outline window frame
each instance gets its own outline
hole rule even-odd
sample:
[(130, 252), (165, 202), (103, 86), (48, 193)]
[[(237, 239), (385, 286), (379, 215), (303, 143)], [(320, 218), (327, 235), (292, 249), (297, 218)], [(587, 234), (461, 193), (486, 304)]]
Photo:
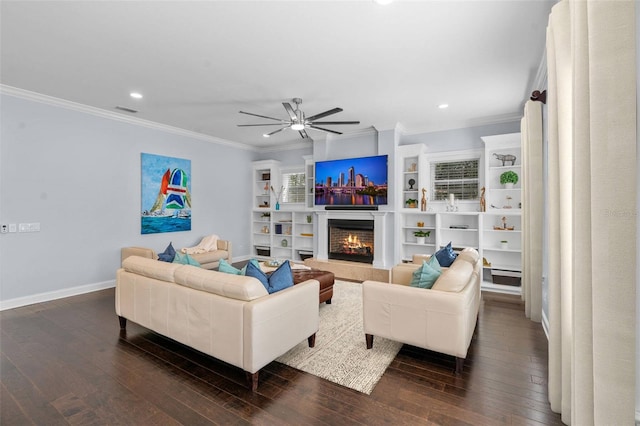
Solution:
[(466, 180), (476, 180), (477, 186), (476, 194), (475, 198), (468, 198), (462, 199), (456, 196), (456, 200), (461, 203), (474, 203), (478, 201), (480, 196), (480, 190), (484, 181), (484, 150), (475, 149), (473, 150), (457, 151), (453, 152), (434, 154), (428, 156), (428, 160), (427, 175), (429, 179), (429, 192), (430, 194), (429, 201), (439, 203), (446, 203), (449, 198), (436, 199), (436, 189), (435, 170), (436, 164), (443, 163), (449, 163), (469, 161), (477, 161), (477, 179), (463, 179)]
[[(288, 205), (296, 205), (298, 204), (305, 205), (306, 201), (306, 174), (304, 168), (282, 169), (280, 173), (280, 179), (283, 189), (282, 191), (280, 203)], [(286, 201), (289, 186), (287, 184), (288, 179), (285, 177), (288, 175), (294, 175), (292, 174), (302, 175), (301, 181), (303, 185), (295, 187), (301, 189), (297, 197), (300, 197), (300, 201)]]

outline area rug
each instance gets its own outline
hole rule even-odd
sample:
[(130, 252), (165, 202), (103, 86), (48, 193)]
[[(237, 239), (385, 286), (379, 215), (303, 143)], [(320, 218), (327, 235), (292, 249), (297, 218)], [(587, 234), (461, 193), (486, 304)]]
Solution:
[(369, 395), (403, 345), (401, 343), (378, 337), (374, 338), (374, 347), (367, 351), (363, 329), (362, 310), (362, 284), (336, 280), (331, 305), (321, 304), (320, 309), (319, 327), (314, 348), (309, 348), (306, 340), (275, 360), (292, 367)]

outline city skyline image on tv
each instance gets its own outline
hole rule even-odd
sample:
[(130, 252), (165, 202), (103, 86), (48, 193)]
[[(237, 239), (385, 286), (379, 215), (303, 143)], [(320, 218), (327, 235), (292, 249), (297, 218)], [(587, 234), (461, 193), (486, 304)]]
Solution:
[(364, 157), (315, 162), (315, 205), (387, 205), (388, 155)]

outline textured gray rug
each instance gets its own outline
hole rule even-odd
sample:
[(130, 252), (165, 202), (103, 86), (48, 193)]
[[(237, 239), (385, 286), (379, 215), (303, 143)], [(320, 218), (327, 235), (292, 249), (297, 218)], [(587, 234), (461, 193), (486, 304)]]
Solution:
[(331, 305), (321, 304), (320, 309), (319, 330), (316, 336), (316, 346), (309, 349), (306, 340), (276, 360), (276, 361), (366, 394), (370, 394), (388, 366), (400, 350), (402, 343), (376, 337), (372, 350), (366, 350), (362, 318), (362, 291), (361, 284), (336, 280)]

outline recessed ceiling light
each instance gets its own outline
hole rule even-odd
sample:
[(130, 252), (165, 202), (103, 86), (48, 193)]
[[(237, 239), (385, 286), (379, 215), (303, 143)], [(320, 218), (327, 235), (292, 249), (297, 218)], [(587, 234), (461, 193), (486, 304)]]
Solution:
[(143, 95), (137, 92), (131, 92), (129, 96), (135, 99), (142, 99), (143, 97)]
[(447, 104), (442, 104), (438, 105), (438, 108), (441, 109), (445, 109), (449, 107), (449, 105)]

